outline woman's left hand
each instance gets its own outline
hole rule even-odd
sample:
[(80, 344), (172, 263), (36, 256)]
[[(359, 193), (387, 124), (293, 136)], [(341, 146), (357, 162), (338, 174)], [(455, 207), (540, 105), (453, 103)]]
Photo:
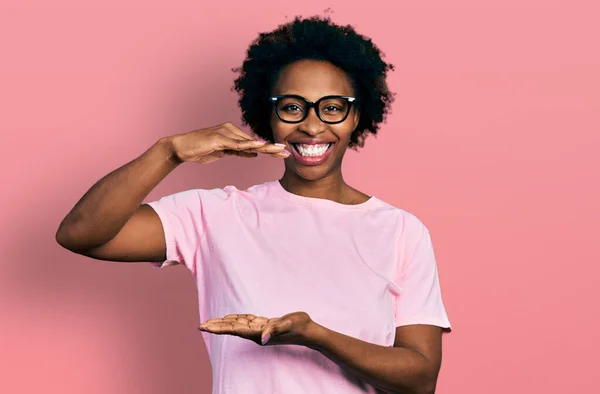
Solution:
[(298, 345), (309, 346), (313, 343), (314, 329), (318, 326), (306, 312), (295, 312), (276, 318), (270, 318), (262, 317), (251, 314), (233, 314), (227, 315), (222, 318), (213, 318), (200, 325), (199, 330), (215, 334), (226, 335), (232, 335), (251, 340), (258, 344), (266, 345), (291, 344)]

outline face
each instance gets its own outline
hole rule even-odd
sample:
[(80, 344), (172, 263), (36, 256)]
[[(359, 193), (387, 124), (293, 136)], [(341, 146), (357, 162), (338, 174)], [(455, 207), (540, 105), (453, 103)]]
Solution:
[[(334, 101), (322, 101), (320, 107), (321, 117), (326, 121), (335, 117), (336, 111), (344, 110), (342, 105), (350, 105), (349, 115), (342, 123), (328, 124), (319, 119), (314, 108), (310, 109), (306, 118), (301, 123), (286, 123), (279, 119), (275, 110), (272, 110), (270, 123), (276, 143), (284, 143), (292, 154), (285, 160), (286, 171), (290, 171), (307, 180), (318, 180), (341, 170), (341, 163), (349, 143), (351, 135), (358, 124), (359, 116), (355, 106), (340, 100)], [(344, 71), (325, 61), (302, 60), (291, 64), (283, 69), (272, 91), (272, 96), (287, 95), (299, 95), (312, 103), (326, 96), (355, 96), (349, 79)], [(281, 113), (285, 112), (290, 119), (297, 117), (304, 104), (296, 99), (288, 99), (278, 105)]]

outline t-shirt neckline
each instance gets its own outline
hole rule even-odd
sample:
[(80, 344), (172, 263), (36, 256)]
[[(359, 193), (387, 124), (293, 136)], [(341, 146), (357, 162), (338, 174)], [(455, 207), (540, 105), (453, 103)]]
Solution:
[(319, 206), (336, 209), (344, 209), (355, 210), (366, 209), (373, 205), (377, 199), (374, 195), (371, 195), (368, 200), (358, 204), (343, 204), (331, 200), (319, 198), (302, 196), (287, 191), (281, 184), (279, 180), (275, 180), (270, 182), (269, 182), (274, 190), (281, 196), (290, 201), (306, 205), (315, 206)]

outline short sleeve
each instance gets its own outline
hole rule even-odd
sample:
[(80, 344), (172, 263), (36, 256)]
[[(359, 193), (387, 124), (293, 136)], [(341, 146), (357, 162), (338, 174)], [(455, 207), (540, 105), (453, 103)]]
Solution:
[(397, 299), (395, 313), (395, 326), (400, 326), (416, 324), (425, 324), (438, 326), (448, 330), (451, 328), (442, 297), (437, 266), (430, 234), (424, 224), (414, 216), (408, 215), (399, 243), (399, 265), (395, 281), (401, 291)]
[(188, 190), (163, 197), (158, 200), (147, 203), (157, 214), (161, 221), (165, 235), (166, 251), (166, 261), (158, 263), (153, 261), (152, 266), (159, 268), (165, 267), (177, 264), (184, 264), (192, 273), (196, 274), (197, 270), (198, 246), (204, 232), (202, 209), (202, 200), (200, 190)]

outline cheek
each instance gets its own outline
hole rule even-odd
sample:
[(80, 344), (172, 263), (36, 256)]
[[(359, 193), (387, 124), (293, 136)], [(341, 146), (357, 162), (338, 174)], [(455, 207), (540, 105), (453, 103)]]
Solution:
[(353, 125), (343, 125), (345, 126), (340, 126), (335, 129), (334, 130), (335, 134), (337, 135), (341, 142), (344, 142), (347, 146), (347, 143), (349, 143), (352, 133), (354, 129)]
[(293, 132), (294, 128), (294, 125), (281, 122), (276, 116), (275, 119), (271, 118), (270, 125), (274, 138), (274, 142), (279, 142), (284, 140), (289, 134)]

